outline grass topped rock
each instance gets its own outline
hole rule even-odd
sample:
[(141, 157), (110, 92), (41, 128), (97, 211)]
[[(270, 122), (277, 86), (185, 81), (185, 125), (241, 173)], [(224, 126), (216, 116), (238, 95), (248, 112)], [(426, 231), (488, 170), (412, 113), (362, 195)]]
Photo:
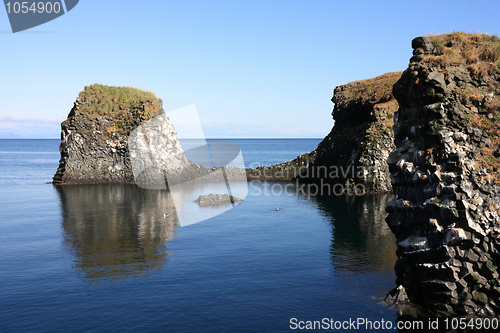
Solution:
[(155, 126), (161, 130), (157, 136), (145, 140), (144, 145), (157, 144), (158, 148), (156, 152), (159, 156), (176, 156), (175, 167), (180, 170), (189, 169), (193, 170), (197, 168), (185, 157), (173, 126), (164, 114), (162, 100), (158, 98), (151, 92), (129, 87), (114, 87), (103, 85), (95, 84), (85, 88), (78, 96), (70, 113), (61, 126), (61, 138), (60, 149), (61, 157), (57, 171), (53, 179), (53, 184), (123, 183), (134, 183), (134, 176), (132, 168), (128, 143), (129, 135), (141, 125), (155, 118)]

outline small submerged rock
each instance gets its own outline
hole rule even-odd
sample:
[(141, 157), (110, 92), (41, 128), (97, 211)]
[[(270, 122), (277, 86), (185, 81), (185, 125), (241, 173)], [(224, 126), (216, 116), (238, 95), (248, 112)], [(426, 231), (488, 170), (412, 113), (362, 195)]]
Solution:
[(386, 303), (389, 305), (400, 305), (407, 304), (410, 302), (409, 301), (405, 288), (401, 285), (396, 288), (393, 289), (385, 298)]
[(202, 207), (207, 206), (214, 206), (232, 203), (239, 203), (243, 201), (244, 200), (230, 195), (226, 193), (216, 194), (211, 193), (213, 194), (204, 195), (200, 195), (194, 202), (198, 203), (198, 205)]

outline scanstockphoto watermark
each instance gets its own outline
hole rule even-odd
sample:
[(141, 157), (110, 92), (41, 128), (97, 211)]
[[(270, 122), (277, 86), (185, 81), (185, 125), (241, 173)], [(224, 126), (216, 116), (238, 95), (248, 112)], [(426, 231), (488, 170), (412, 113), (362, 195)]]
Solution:
[[(130, 133), (128, 140), (131, 167), (136, 185), (149, 190), (168, 190), (170, 194), (180, 226), (186, 226), (209, 219), (235, 207), (240, 203), (233, 198), (244, 199), (248, 193), (248, 186), (244, 160), (239, 146), (230, 142), (208, 142), (205, 138), (199, 115), (194, 105), (185, 107), (162, 114), (140, 125)], [(197, 206), (194, 199), (211, 194), (221, 194), (216, 206), (205, 209)], [(182, 138), (190, 138), (188, 142), (181, 143)]]
[(314, 160), (307, 158), (296, 163), (289, 162), (270, 166), (263, 166), (257, 162), (253, 162), (249, 167), (254, 170), (254, 175), (258, 178), (266, 180), (292, 179), (298, 176), (305, 179), (323, 179), (330, 182), (332, 181), (344, 179), (352, 182), (356, 179), (365, 180), (373, 180), (379, 178), (382, 171), (378, 167), (371, 165), (366, 166), (362, 165), (354, 166), (322, 165), (314, 165)]
[(57, 18), (67, 13), (71, 10), (78, 4), (79, 0), (42, 0), (18, 1), (4, 0), (5, 8), (8, 16), (12, 31), (14, 33), (32, 28), (48, 22)]
[(350, 318), (346, 320), (338, 320), (331, 318), (323, 318), (320, 320), (300, 320), (297, 318), (290, 318), (289, 327), (292, 330), (335, 330), (339, 331), (352, 330), (378, 330), (385, 331), (394, 329), (393, 323), (382, 318), (378, 320), (370, 320), (366, 318)]
[(325, 317), (319, 320), (303, 320), (296, 318), (291, 318), (289, 322), (289, 328), (292, 330), (319, 330), (342, 331), (352, 331), (356, 330), (371, 331), (451, 331), (463, 330), (478, 331), (493, 331), (497, 332), (500, 327), (499, 318), (477, 318), (455, 317), (451, 318), (447, 317), (443, 318), (430, 318), (410, 320), (399, 320), (394, 323), (383, 318), (375, 320), (364, 318), (349, 318), (345, 320), (340, 320)]
[(260, 181), (250, 181), (250, 187), (254, 196), (280, 196), (284, 195), (291, 196), (300, 196), (309, 198), (317, 196), (345, 196), (362, 196), (368, 193), (363, 183), (356, 184), (351, 182), (341, 183), (329, 183), (322, 179), (317, 182), (313, 183), (302, 183), (297, 180), (293, 182), (285, 183), (263, 183)]
[[(252, 163), (251, 168), (251, 178), (255, 180), (274, 181), (285, 181), (290, 183), (286, 185), (276, 184), (271, 186), (270, 189), (264, 187), (264, 195), (279, 195), (283, 194), (312, 196), (319, 195), (332, 195), (339, 196), (343, 195), (354, 196), (361, 196), (367, 194), (369, 188), (380, 180), (382, 175), (380, 168), (373, 166), (349, 166), (349, 167), (334, 165), (327, 166), (323, 165), (314, 165), (314, 160), (310, 160), (306, 158), (298, 162), (291, 162), (269, 166), (261, 166), (256, 162)], [(252, 188), (259, 187), (253, 183)], [(258, 194), (263, 191), (257, 191)]]
[[(235, 207), (239, 203), (234, 198), (243, 200), (248, 194), (250, 185), (253, 195), (276, 196), (283, 195), (309, 197), (321, 195), (333, 196), (362, 196), (367, 192), (362, 181), (356, 183), (353, 178), (366, 177), (376, 173), (378, 169), (366, 167), (356, 167), (344, 168), (335, 166), (311, 168), (309, 161), (303, 161), (299, 164), (286, 163), (268, 167), (259, 167), (250, 171), (254, 173), (262, 173), (248, 184), (248, 170), (245, 165), (240, 147), (231, 142), (208, 142), (205, 138), (199, 116), (195, 106), (190, 106), (167, 112), (143, 123), (130, 133), (128, 143), (131, 167), (136, 185), (149, 190), (169, 190), (180, 225), (185, 226), (206, 220)], [(219, 196), (218, 208), (204, 209), (194, 205), (195, 199), (212, 194)], [(290, 180), (296, 178), (297, 174), (313, 177), (322, 177), (308, 184)], [(181, 147), (180, 139), (184, 138), (197, 138), (188, 144), (184, 142)], [(285, 180), (288, 182), (261, 182), (266, 179), (273, 180)], [(273, 169), (269, 174), (268, 169)]]

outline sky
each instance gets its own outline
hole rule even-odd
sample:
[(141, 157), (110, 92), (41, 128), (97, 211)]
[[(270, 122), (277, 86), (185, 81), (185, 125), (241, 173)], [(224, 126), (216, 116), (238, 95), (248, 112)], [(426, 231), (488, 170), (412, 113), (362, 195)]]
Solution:
[(85, 86), (96, 83), (119, 86), (131, 86), (152, 91), (163, 100), (165, 112), (195, 105), (206, 136), (210, 138), (323, 138), (333, 127), (331, 99), (334, 87), (350, 82), (406, 69), (412, 51), (411, 40), (418, 36), (459, 31), (500, 35), (500, 1), (401, 1), (251, 0), (212, 1), (94, 0), (81, 0), (73, 10), (52, 21), (22, 32), (12, 33), (5, 8), (0, 9), (0, 138), (60, 138), (60, 124), (67, 116), (78, 94)]

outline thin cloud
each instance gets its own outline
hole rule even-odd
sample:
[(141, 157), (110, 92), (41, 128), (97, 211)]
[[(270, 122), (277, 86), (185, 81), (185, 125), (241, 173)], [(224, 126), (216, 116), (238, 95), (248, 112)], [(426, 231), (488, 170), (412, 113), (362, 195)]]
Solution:
[(10, 115), (6, 116), (0, 116), (0, 137), (5, 137), (36, 138), (58, 138), (60, 131), (60, 124), (66, 118), (60, 117), (30, 117), (14, 115)]
[(0, 122), (3, 123), (33, 123), (37, 124), (42, 123), (56, 123), (60, 124), (61, 122), (65, 120), (65, 118), (61, 117), (29, 117), (14, 115), (9, 115), (7, 116), (0, 116)]

